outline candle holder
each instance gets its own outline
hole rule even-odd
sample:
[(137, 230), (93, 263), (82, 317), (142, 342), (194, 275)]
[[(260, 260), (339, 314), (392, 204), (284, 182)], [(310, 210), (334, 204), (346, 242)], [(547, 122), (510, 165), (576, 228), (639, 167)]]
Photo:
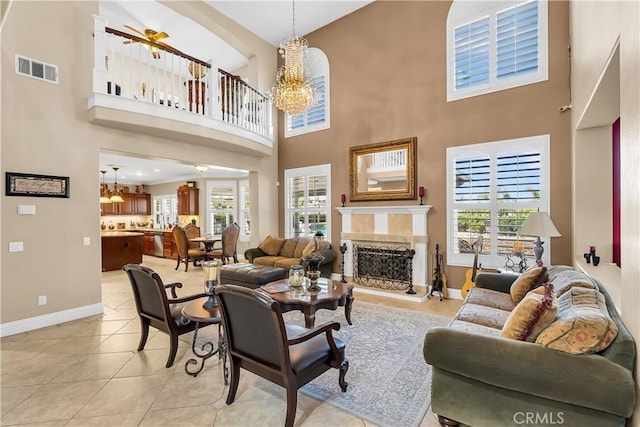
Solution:
[(346, 196), (345, 194), (341, 194), (341, 199), (342, 207), (345, 207)]
[(203, 304), (203, 308), (208, 309), (217, 307), (217, 302), (214, 295), (214, 290), (216, 286), (220, 284), (220, 268), (223, 264), (217, 260), (212, 260), (210, 261), (203, 261), (201, 264), (203, 269), (205, 281), (204, 282), (204, 288), (205, 294), (209, 296), (208, 300)]
[(345, 272), (344, 265), (344, 257), (346, 252), (348, 248), (346, 243), (343, 243), (339, 248), (341, 255), (341, 283), (347, 283), (344, 272)]
[(418, 205), (424, 205), (423, 202), (423, 196), (419, 196), (420, 198), (420, 204)]

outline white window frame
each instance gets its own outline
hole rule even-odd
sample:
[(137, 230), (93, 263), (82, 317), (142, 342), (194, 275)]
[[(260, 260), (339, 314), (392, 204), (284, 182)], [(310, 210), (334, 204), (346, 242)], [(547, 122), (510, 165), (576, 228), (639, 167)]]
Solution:
[[(549, 157), (550, 135), (540, 135), (529, 137), (446, 148), (447, 171), (447, 245), (449, 249), (447, 257), (447, 265), (473, 267), (474, 253), (456, 253), (454, 214), (454, 209), (457, 205), (455, 201), (455, 190), (456, 174), (455, 165), (456, 159), (463, 157), (489, 157), (491, 162), (490, 195), (488, 203), (465, 203), (465, 208), (489, 209), (491, 213), (491, 242), (497, 242), (497, 228), (498, 210), (504, 206), (499, 203), (496, 197), (497, 186), (496, 169), (496, 160), (499, 154), (508, 153), (534, 151), (540, 151), (540, 197), (539, 201), (528, 206), (523, 203), (516, 205), (523, 208), (537, 207), (542, 211), (549, 212), (550, 202), (550, 172)], [(492, 245), (492, 252), (487, 255), (480, 254), (478, 260), (484, 267), (497, 268), (505, 265), (505, 257), (497, 253), (496, 245)], [(546, 243), (542, 261), (548, 265), (551, 258), (551, 250), (548, 236), (540, 236)], [(535, 260), (530, 258), (529, 266)]]
[(212, 180), (206, 182), (206, 204), (206, 217), (207, 233), (214, 234), (214, 225), (211, 216), (212, 211), (211, 208), (211, 188), (216, 187), (220, 187), (231, 188), (233, 192), (234, 207), (232, 213), (234, 216), (234, 221), (232, 222), (237, 222), (238, 216), (238, 181), (220, 181)]
[[(527, 3), (533, 0), (509, 0), (488, 2), (482, 1), (454, 0), (449, 11), (447, 19), (446, 39), (447, 47), (447, 101), (449, 102), (548, 80), (548, 9), (547, 0), (538, 0), (538, 71), (499, 80), (497, 78), (496, 56), (497, 46), (496, 36), (497, 20), (497, 15), (506, 10)], [(455, 70), (454, 33), (457, 28), (488, 17), (490, 21), (489, 26), (490, 30), (489, 53), (490, 60), (489, 83), (461, 89), (455, 89)]]
[[(249, 189), (249, 196), (250, 194), (250, 188), (248, 180), (243, 180), (238, 182), (238, 201), (237, 205), (238, 213), (236, 222), (239, 224), (240, 228), (239, 240), (243, 242), (248, 242), (250, 238), (250, 234), (247, 234), (244, 232), (243, 219), (246, 215), (247, 220), (250, 221), (250, 213), (251, 211), (250, 200), (245, 200), (245, 194), (242, 189), (246, 188)], [(249, 208), (245, 210), (243, 207), (246, 201), (249, 203)]]
[[(177, 192), (176, 194), (158, 195), (153, 195), (153, 217), (154, 227), (159, 228), (167, 228), (169, 223), (173, 224), (178, 217), (178, 205)], [(157, 201), (160, 200), (166, 200), (166, 199), (170, 200), (171, 206), (171, 211), (165, 219), (165, 223), (158, 221)], [(173, 212), (176, 216), (171, 217)]]
[[(326, 215), (326, 233), (325, 238), (329, 241), (331, 234), (331, 164), (320, 165), (284, 170), (284, 180), (285, 184), (284, 191), (285, 234), (285, 238), (290, 238), (294, 237), (292, 232), (291, 213), (299, 209), (290, 208), (289, 198), (290, 192), (288, 187), (290, 178), (301, 177), (305, 177), (305, 194), (308, 194), (308, 176), (325, 175), (327, 180), (326, 199), (325, 208), (320, 211)], [(313, 213), (320, 212), (315, 208), (309, 211), (304, 211)]]
[[(287, 113), (284, 114), (284, 133), (286, 138), (323, 130), (330, 128), (330, 70), (328, 58), (320, 48), (308, 48), (307, 55), (307, 69), (311, 78), (318, 77), (324, 75), (325, 79), (325, 120), (321, 123), (310, 125), (305, 124), (301, 127), (294, 129), (289, 128), (292, 117)], [(301, 114), (306, 114), (306, 112)]]

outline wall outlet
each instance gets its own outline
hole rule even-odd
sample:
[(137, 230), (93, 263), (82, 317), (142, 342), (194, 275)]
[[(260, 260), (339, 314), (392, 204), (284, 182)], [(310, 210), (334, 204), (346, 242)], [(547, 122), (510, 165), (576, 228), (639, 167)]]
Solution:
[(83, 245), (87, 246), (90, 245), (90, 237), (86, 236), (84, 237), (83, 238)]
[(9, 252), (21, 252), (24, 250), (23, 247), (23, 242), (9, 242)]
[(43, 306), (41, 305), (46, 305), (47, 301), (47, 299), (46, 295), (40, 295), (42, 296), (38, 296), (38, 305)]

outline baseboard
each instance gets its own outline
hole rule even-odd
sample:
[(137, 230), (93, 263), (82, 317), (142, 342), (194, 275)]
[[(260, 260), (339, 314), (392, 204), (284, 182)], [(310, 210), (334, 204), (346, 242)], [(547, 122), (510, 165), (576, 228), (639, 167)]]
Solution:
[(104, 312), (102, 303), (95, 304), (79, 307), (20, 320), (6, 323), (0, 325), (0, 337), (5, 337), (46, 327), (103, 313)]

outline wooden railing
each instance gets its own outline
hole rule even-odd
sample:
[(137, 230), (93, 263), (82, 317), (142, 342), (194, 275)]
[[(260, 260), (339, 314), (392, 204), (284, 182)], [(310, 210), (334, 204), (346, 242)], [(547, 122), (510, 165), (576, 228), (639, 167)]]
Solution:
[[(94, 92), (102, 93), (145, 102), (183, 112), (200, 115), (232, 125), (273, 140), (272, 128), (271, 105), (268, 97), (237, 76), (219, 68), (206, 61), (193, 57), (167, 45), (143, 38), (105, 26), (104, 20), (96, 16), (94, 32), (96, 41), (94, 75)], [(198, 121), (199, 125), (215, 127), (215, 123)]]

